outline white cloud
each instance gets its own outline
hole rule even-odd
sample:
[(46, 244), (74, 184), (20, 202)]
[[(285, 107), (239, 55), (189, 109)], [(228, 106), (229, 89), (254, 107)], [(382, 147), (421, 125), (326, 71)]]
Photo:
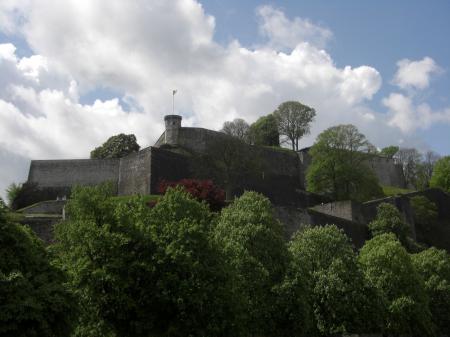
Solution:
[(431, 75), (441, 72), (440, 68), (432, 58), (428, 57), (424, 57), (421, 61), (412, 61), (408, 59), (403, 59), (397, 62), (398, 69), (394, 77), (393, 83), (403, 89), (424, 89), (428, 87), (430, 83)]
[[(382, 146), (397, 142), (396, 123), (390, 128), (382, 115), (369, 109), (366, 104), (378, 92), (382, 81), (378, 71), (368, 65), (337, 67), (328, 53), (320, 48), (332, 35), (328, 30), (301, 18), (287, 19), (281, 11), (268, 7), (259, 8), (261, 28), (269, 38), (269, 45), (246, 49), (237, 40), (227, 45), (219, 45), (214, 39), (215, 20), (194, 0), (139, 0), (133, 1), (111, 0), (79, 1), (79, 0), (10, 1), (9, 6), (0, 5), (0, 18), (7, 17), (10, 24), (6, 28), (22, 35), (35, 54), (25, 58), (18, 58), (12, 45), (0, 45), (0, 147), (22, 157), (38, 159), (53, 158), (87, 157), (91, 149), (100, 144), (110, 136), (121, 132), (135, 133), (141, 146), (151, 145), (163, 130), (163, 116), (172, 112), (171, 89), (179, 89), (176, 98), (176, 111), (184, 115), (184, 125), (193, 125), (216, 129), (225, 121), (239, 116), (251, 123), (260, 116), (271, 112), (284, 100), (298, 100), (317, 109), (317, 117), (310, 136), (301, 141), (304, 146), (310, 145), (317, 134), (329, 126), (341, 123), (354, 123), (376, 144)], [(97, 88), (107, 88), (119, 93), (119, 97), (104, 101), (99, 100), (91, 104), (82, 104), (78, 98)], [(121, 99), (129, 104), (128, 112), (120, 104)], [(0, 170), (10, 170), (0, 162)], [(282, 52), (278, 46), (291, 48)]]
[(410, 133), (418, 129), (428, 129), (432, 124), (441, 122), (446, 123), (450, 123), (450, 108), (437, 111), (433, 111), (429, 105), (425, 103), (417, 104), (415, 103), (413, 98), (399, 93), (391, 93), (388, 97), (383, 99), (383, 103), (389, 110), (389, 116), (390, 116), (388, 124), (399, 128), (403, 133)]
[(329, 29), (313, 23), (310, 20), (297, 17), (291, 20), (285, 16), (284, 12), (269, 5), (258, 7), (257, 12), (260, 22), (260, 30), (261, 34), (269, 39), (269, 45), (274, 48), (279, 49), (288, 48), (292, 49), (301, 43), (307, 42), (317, 46), (323, 48), (333, 35)]

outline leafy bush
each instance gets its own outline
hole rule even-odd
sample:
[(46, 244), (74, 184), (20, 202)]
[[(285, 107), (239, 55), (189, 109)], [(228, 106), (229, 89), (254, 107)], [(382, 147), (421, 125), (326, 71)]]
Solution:
[(450, 156), (445, 156), (447, 157), (443, 157), (436, 162), (434, 168), (430, 182), (430, 187), (436, 187), (441, 188), (446, 192), (450, 193)]
[(410, 234), (410, 228), (408, 224), (403, 220), (399, 211), (394, 205), (387, 203), (381, 203), (377, 208), (377, 216), (368, 226), (371, 232), (372, 236), (376, 236), (387, 233), (391, 233), (395, 234), (400, 241), (405, 245), (407, 244), (407, 238)]
[(148, 208), (143, 197), (136, 197), (121, 203), (113, 200), (108, 186), (76, 188), (68, 205), (70, 220), (56, 227), (60, 262), (71, 275), (71, 285), (79, 300), (82, 312), (77, 332), (78, 336), (102, 336), (106, 333), (122, 336), (228, 336), (234, 323), (233, 297), (227, 267), (219, 250), (209, 239), (212, 216), (207, 206), (198, 202), (180, 188), (168, 190), (153, 209)]
[(433, 247), (412, 256), (412, 262), (416, 269), (425, 281), (425, 288), (430, 300), (430, 307), (433, 321), (437, 327), (439, 335), (444, 335), (450, 331), (450, 255), (444, 250), (440, 250)]
[(344, 232), (333, 225), (322, 227), (312, 227), (296, 234), (288, 246), (292, 256), (292, 264), (291, 269), (296, 277), (307, 278), (309, 291), (309, 300), (312, 305), (314, 317), (314, 323), (321, 335), (326, 335), (348, 333), (378, 332), (381, 328), (382, 320), (382, 310), (375, 292), (364, 284), (363, 274), (359, 271), (355, 253), (352, 248), (351, 242)]
[(74, 313), (73, 298), (64, 285), (65, 275), (58, 269), (50, 263), (50, 259), (41, 240), (40, 241), (29, 228), (7, 221), (0, 213), (0, 336), (40, 336), (45, 337), (62, 336), (69, 336), (72, 329), (72, 317)]
[(391, 335), (433, 336), (433, 328), (427, 295), (425, 291), (424, 282), (414, 267), (410, 256), (393, 233), (386, 233), (378, 235), (366, 242), (360, 251), (359, 261), (367, 283), (376, 290), (384, 302), (385, 311), (385, 319), (384, 328), (385, 332)]
[(288, 262), (288, 252), (283, 239), (282, 227), (274, 217), (272, 207), (269, 200), (265, 197), (255, 192), (245, 192), (241, 197), (234, 200), (232, 204), (222, 210), (220, 217), (213, 233), (215, 241), (221, 248), (227, 258), (227, 263), (233, 267), (235, 278), (233, 282), (235, 292), (240, 296), (240, 314), (246, 335), (269, 336), (280, 336), (296, 334), (301, 334), (307, 323), (307, 318), (304, 314), (306, 305), (305, 300), (302, 289), (303, 284), (285, 282), (285, 275)]
[(54, 191), (49, 188), (40, 188), (37, 183), (31, 182), (26, 182), (22, 184), (15, 184), (11, 185), (7, 192), (8, 193), (9, 205), (12, 210), (17, 210), (31, 205), (41, 201), (56, 199), (56, 195)]
[(161, 181), (158, 186), (158, 193), (163, 194), (166, 192), (169, 187), (181, 186), (192, 196), (199, 201), (204, 201), (210, 206), (211, 210), (216, 211), (220, 210), (225, 204), (225, 194), (224, 190), (213, 184), (212, 180), (183, 179), (175, 182), (165, 181)]
[(140, 147), (137, 143), (135, 135), (132, 134), (126, 135), (122, 133), (117, 135), (110, 137), (103, 145), (96, 148), (92, 151), (90, 155), (91, 159), (117, 158), (121, 158), (126, 156), (134, 152), (139, 151)]

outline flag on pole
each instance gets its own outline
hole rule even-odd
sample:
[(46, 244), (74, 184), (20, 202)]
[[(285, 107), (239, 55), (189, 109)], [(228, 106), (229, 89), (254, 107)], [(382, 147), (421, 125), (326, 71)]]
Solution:
[(174, 96), (177, 92), (177, 90), (173, 90), (173, 94)]

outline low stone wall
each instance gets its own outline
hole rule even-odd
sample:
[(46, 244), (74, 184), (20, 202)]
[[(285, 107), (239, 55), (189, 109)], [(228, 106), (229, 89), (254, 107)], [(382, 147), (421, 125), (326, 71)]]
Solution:
[(22, 213), (27, 214), (57, 214), (62, 215), (63, 209), (67, 201), (65, 200), (49, 200), (51, 201), (45, 201), (39, 202), (39, 203), (28, 207), (22, 210)]
[(367, 226), (363, 224), (337, 217), (315, 211), (311, 209), (307, 211), (310, 217), (310, 224), (317, 226), (323, 226), (329, 224), (333, 224), (344, 231), (346, 235), (350, 237), (352, 241), (356, 248), (360, 248), (364, 245), (365, 241), (369, 239), (369, 231)]
[(300, 208), (288, 206), (275, 206), (274, 209), (275, 217), (283, 224), (285, 232), (285, 238), (290, 239), (294, 233), (304, 228), (309, 225), (314, 226), (336, 225), (338, 228), (342, 229), (351, 240), (356, 248), (360, 248), (369, 237), (368, 229), (365, 225), (319, 212), (312, 209), (307, 210)]

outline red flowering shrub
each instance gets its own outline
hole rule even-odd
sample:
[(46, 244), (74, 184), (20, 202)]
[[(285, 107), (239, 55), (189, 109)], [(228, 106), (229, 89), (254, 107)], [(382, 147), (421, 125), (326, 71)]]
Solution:
[(225, 204), (225, 194), (224, 190), (217, 186), (213, 184), (212, 180), (184, 179), (174, 182), (162, 180), (158, 186), (158, 193), (164, 194), (168, 187), (183, 186), (185, 190), (195, 198), (200, 201), (205, 201), (210, 205), (211, 210), (216, 211), (220, 210)]

